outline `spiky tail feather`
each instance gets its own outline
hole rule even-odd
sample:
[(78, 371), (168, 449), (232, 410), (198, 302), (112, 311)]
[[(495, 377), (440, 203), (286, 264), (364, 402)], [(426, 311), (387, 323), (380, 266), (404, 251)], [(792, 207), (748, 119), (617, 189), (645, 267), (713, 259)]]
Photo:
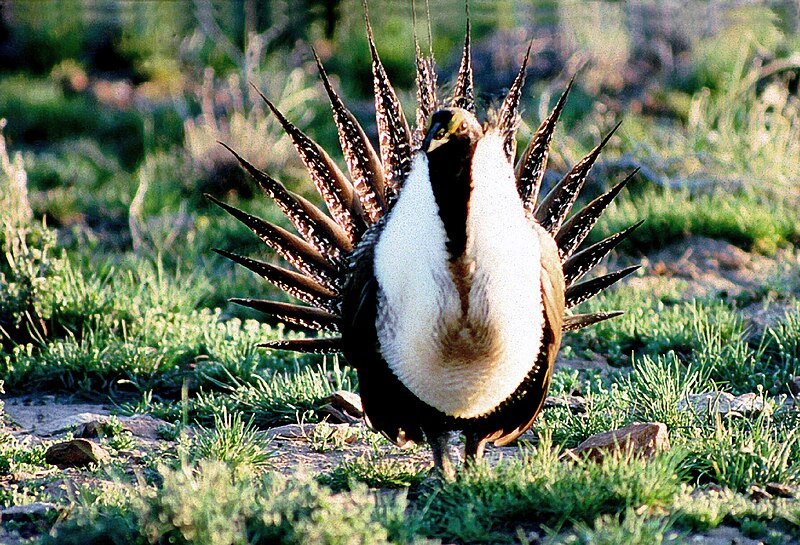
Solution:
[[(412, 133), (378, 55), (368, 18), (367, 30), (372, 58), (377, 122), (380, 142), (380, 156), (375, 150), (361, 127), (334, 89), (318, 57), (314, 56), (329, 98), (350, 176), (350, 180), (321, 147), (294, 126), (265, 96), (266, 103), (293, 142), (331, 216), (308, 201), (288, 191), (282, 184), (234, 153), (244, 169), (253, 176), (293, 223), (300, 236), (209, 197), (243, 223), (295, 268), (297, 272), (224, 251), (219, 253), (245, 266), (308, 306), (272, 301), (245, 299), (231, 300), (308, 328), (323, 331), (338, 331), (341, 318), (341, 293), (346, 274), (345, 260), (362, 239), (368, 225), (376, 223), (390, 209), (400, 191), (411, 162), (412, 148), (419, 146), (427, 120), (437, 106), (436, 81), (432, 51), (427, 55), (422, 54), (415, 34), (417, 78), (417, 105), (416, 128)], [(575, 254), (600, 216), (636, 172), (567, 219), (591, 168), (618, 125), (536, 205), (554, 131), (572, 85), (571, 80), (548, 117), (542, 122), (515, 167), (518, 192), (523, 203), (532, 216), (555, 237), (567, 280), (566, 309), (585, 301), (638, 268), (631, 267), (576, 284), (577, 280), (594, 268), (611, 249), (628, 236), (639, 223)], [(506, 153), (511, 160), (515, 153), (519, 103), (531, 46), (500, 110), (497, 128), (504, 137)], [(469, 24), (452, 104), (475, 110)], [(321, 337), (313, 339), (271, 341), (261, 346), (301, 352), (330, 353), (341, 350), (340, 337)], [(575, 330), (620, 315), (620, 310), (564, 317), (564, 331)]]

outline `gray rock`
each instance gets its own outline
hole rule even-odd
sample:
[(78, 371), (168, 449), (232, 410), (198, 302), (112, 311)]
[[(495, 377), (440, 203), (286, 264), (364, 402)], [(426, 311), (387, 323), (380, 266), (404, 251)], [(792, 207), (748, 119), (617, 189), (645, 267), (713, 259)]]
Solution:
[(148, 439), (161, 439), (159, 428), (167, 424), (165, 420), (158, 419), (148, 415), (135, 415), (128, 417), (118, 417), (124, 429), (130, 432), (133, 436)]
[(275, 427), (265, 431), (264, 434), (268, 439), (273, 439), (294, 440), (303, 439), (310, 435), (313, 431), (315, 424), (289, 424), (286, 425)]
[(689, 411), (699, 415), (718, 413), (723, 416), (736, 414), (746, 416), (760, 413), (767, 409), (763, 397), (751, 392), (739, 396), (735, 396), (727, 392), (713, 391), (690, 395), (679, 401), (677, 408), (681, 412)]
[(48, 502), (36, 502), (31, 504), (8, 507), (0, 510), (0, 520), (5, 521), (28, 522), (43, 518), (52, 513), (56, 512), (58, 508), (56, 504)]
[(336, 409), (356, 418), (362, 418), (364, 414), (361, 398), (358, 394), (344, 390), (339, 390), (321, 400)]
[(48, 448), (45, 454), (45, 461), (51, 465), (55, 465), (61, 468), (72, 467), (82, 467), (94, 463), (99, 463), (107, 461), (110, 458), (107, 452), (99, 445), (86, 439), (81, 438), (54, 444)]
[(649, 457), (659, 452), (666, 451), (670, 449), (668, 431), (666, 425), (659, 422), (643, 423), (635, 422), (621, 429), (596, 434), (588, 438), (572, 451), (573, 454), (583, 454), (596, 461), (601, 460), (604, 456), (613, 452), (624, 450), (629, 451), (635, 455), (645, 457)]
[(584, 414), (586, 411), (586, 407), (587, 403), (585, 398), (581, 396), (565, 395), (558, 396), (547, 396), (544, 403), (544, 408), (562, 407), (567, 408), (574, 414)]

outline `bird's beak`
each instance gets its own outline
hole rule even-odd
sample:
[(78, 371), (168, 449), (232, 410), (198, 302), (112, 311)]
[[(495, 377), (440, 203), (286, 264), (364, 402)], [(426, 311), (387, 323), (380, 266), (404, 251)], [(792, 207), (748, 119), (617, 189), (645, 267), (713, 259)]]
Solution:
[(441, 127), (448, 129), (446, 125), (440, 122), (435, 122), (429, 127), (420, 149), (424, 152), (429, 153), (433, 151), (442, 144), (445, 140), (435, 140), (434, 137)]

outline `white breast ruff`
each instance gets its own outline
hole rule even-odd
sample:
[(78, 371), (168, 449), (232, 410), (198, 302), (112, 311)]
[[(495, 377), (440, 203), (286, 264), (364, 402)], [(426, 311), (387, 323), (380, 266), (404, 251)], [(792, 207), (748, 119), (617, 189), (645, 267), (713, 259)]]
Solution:
[(374, 265), (379, 286), (378, 338), (384, 358), (403, 384), (423, 401), (449, 415), (466, 418), (475, 417), (490, 412), (517, 388), (533, 366), (540, 348), (544, 321), (541, 300), (539, 239), (526, 219), (517, 191), (513, 170), (504, 155), (502, 138), (491, 132), (479, 142), (474, 153), (472, 168), (473, 185), (468, 215), (466, 256), (474, 272), (469, 290), (467, 314), (463, 315), (461, 302), (449, 268), (445, 232), (430, 184), (426, 157), (422, 152), (416, 156), (408, 179), (376, 246)]

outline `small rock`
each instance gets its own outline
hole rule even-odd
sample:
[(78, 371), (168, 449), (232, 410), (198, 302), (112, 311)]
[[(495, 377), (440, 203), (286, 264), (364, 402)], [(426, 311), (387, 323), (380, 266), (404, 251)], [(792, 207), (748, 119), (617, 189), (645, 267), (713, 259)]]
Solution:
[(74, 435), (77, 438), (97, 438), (104, 429), (107, 424), (107, 420), (94, 420), (80, 424), (76, 429)]
[(784, 483), (771, 482), (766, 484), (764, 488), (768, 493), (778, 497), (787, 498), (791, 498), (795, 497), (798, 491), (798, 488)]
[(796, 376), (788, 382), (788, 387), (791, 393), (796, 397), (800, 397), (800, 376)]
[(731, 404), (731, 411), (739, 413), (743, 415), (761, 413), (765, 408), (764, 398), (755, 393), (750, 392), (750, 393), (743, 394), (734, 398)]
[(109, 459), (109, 455), (101, 446), (86, 439), (82, 438), (55, 444), (49, 447), (45, 453), (45, 459), (47, 463), (58, 466), (59, 468), (74, 467), (80, 467), (95, 463), (106, 461)]
[[(143, 438), (154, 439), (160, 439), (158, 429), (165, 424), (165, 421), (154, 418), (148, 415), (136, 415), (128, 417), (120, 417), (119, 420), (123, 429), (129, 432), (134, 436)], [(101, 418), (80, 424), (75, 430), (74, 436), (78, 438), (95, 438), (101, 435), (108, 435), (109, 418)]]
[(21, 483), (25, 481), (42, 478), (52, 474), (53, 470), (39, 470), (34, 472), (30, 472), (20, 471), (12, 473), (8, 476), (11, 483)]
[(304, 439), (310, 435), (313, 431), (315, 424), (287, 424), (289, 425), (278, 426), (265, 431), (264, 434), (268, 439), (289, 440), (293, 440)]
[(41, 519), (57, 510), (57, 505), (49, 502), (36, 502), (26, 505), (14, 506), (8, 507), (0, 510), (0, 520), (5, 521), (30, 522), (31, 521)]
[(358, 394), (344, 390), (339, 390), (323, 399), (322, 402), (330, 405), (334, 408), (358, 419), (364, 416), (362, 401)]
[(599, 433), (588, 438), (572, 451), (575, 454), (586, 454), (591, 460), (599, 461), (608, 453), (623, 450), (630, 450), (633, 454), (645, 457), (649, 457), (659, 452), (669, 450), (669, 438), (666, 425), (658, 422), (648, 423), (641, 423), (635, 422), (622, 429)]
[(764, 398), (754, 393), (748, 393), (738, 396), (734, 396), (727, 392), (719, 392), (715, 391), (689, 395), (680, 401), (677, 407), (679, 411), (691, 411), (696, 414), (702, 414), (717, 413), (723, 416), (731, 414), (743, 415), (753, 415), (765, 410)]
[(542, 540), (541, 536), (537, 531), (532, 531), (524, 532), (521, 528), (518, 532), (519, 537), (525, 539), (521, 541), (527, 545), (542, 545)]
[(148, 415), (137, 415), (128, 417), (120, 417), (119, 419), (122, 424), (124, 429), (130, 432), (133, 436), (148, 439), (161, 439), (159, 429), (167, 424), (164, 420), (158, 419)]
[(757, 502), (764, 500), (768, 500), (772, 498), (772, 494), (767, 491), (763, 488), (756, 485), (751, 485), (748, 490), (750, 498), (754, 501)]
[(64, 416), (59, 419), (55, 419), (50, 426), (50, 434), (55, 435), (61, 434), (74, 429), (96, 422), (103, 423), (107, 422), (107, 416), (100, 414), (87, 412)]
[(544, 403), (544, 408), (563, 407), (568, 408), (573, 414), (584, 414), (586, 411), (586, 400), (584, 397), (575, 395), (562, 395), (558, 396), (547, 396)]
[(320, 412), (328, 416), (328, 421), (332, 423), (353, 424), (360, 422), (360, 419), (349, 415), (347, 412), (342, 411), (330, 404), (326, 404), (318, 410)]

